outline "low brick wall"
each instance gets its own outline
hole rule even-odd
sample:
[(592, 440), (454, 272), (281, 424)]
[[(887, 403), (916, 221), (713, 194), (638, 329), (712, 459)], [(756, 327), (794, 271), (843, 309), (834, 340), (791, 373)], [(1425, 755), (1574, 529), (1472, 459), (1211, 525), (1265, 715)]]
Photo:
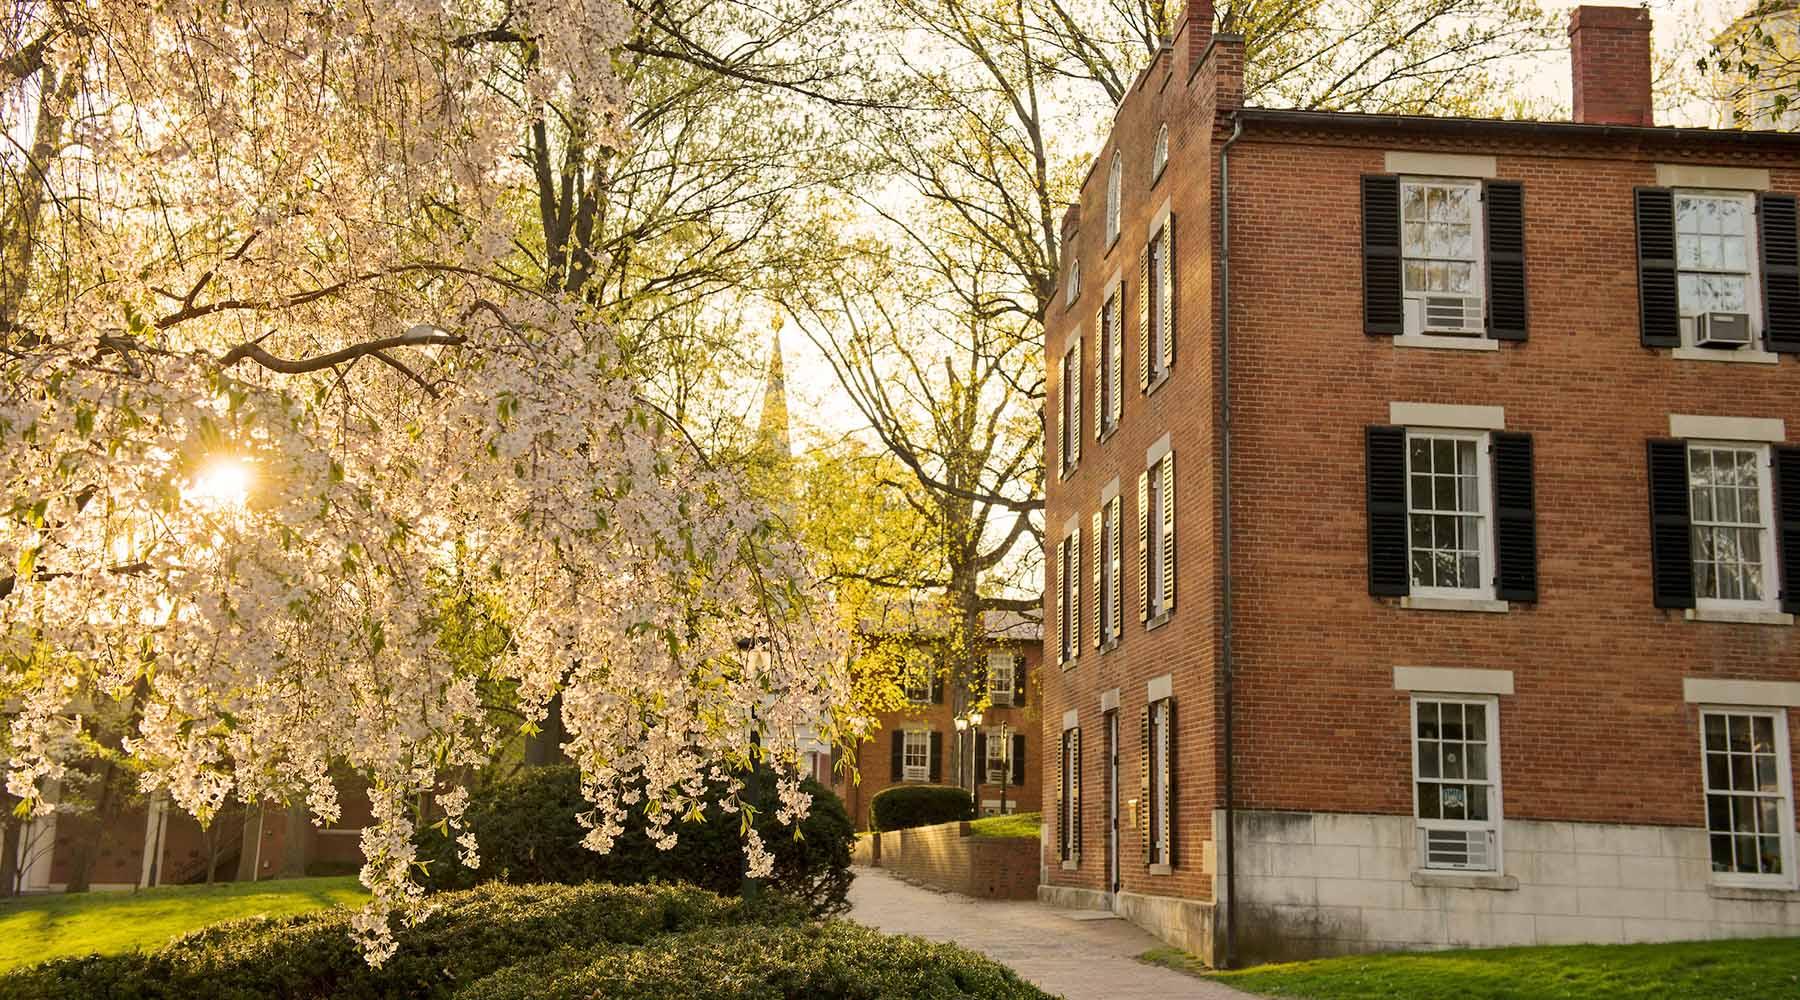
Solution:
[(967, 821), (882, 833), (858, 840), (852, 859), (858, 865), (881, 867), (911, 882), (982, 899), (1036, 899), (1040, 868), (1040, 841), (1036, 838), (994, 838), (971, 836)]

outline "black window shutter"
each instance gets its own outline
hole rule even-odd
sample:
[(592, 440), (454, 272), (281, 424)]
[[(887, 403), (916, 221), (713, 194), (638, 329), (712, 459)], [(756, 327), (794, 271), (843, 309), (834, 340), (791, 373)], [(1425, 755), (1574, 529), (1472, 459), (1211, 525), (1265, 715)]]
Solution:
[(929, 780), (934, 783), (940, 782), (942, 773), (942, 734), (933, 730), (929, 735)]
[(1496, 519), (1495, 524), (1497, 566), (1496, 597), (1508, 601), (1538, 601), (1537, 558), (1534, 494), (1533, 443), (1530, 434), (1495, 432), (1492, 437), (1494, 486)]
[(1487, 245), (1488, 333), (1495, 340), (1522, 341), (1527, 339), (1527, 305), (1524, 251), (1522, 185), (1515, 181), (1487, 181), (1484, 187)]
[(1406, 439), (1404, 427), (1370, 426), (1366, 432), (1366, 454), (1369, 584), (1370, 594), (1380, 596), (1403, 596), (1409, 593), (1407, 517)]
[(1687, 449), (1685, 442), (1677, 440), (1650, 440), (1648, 444), (1648, 466), (1651, 524), (1651, 550), (1654, 604), (1657, 608), (1693, 608), (1695, 603), (1692, 558)]
[(1641, 343), (1647, 347), (1678, 347), (1680, 343), (1675, 241), (1672, 192), (1665, 188), (1636, 188), (1635, 197), (1639, 274), (1640, 326)]
[(891, 765), (891, 780), (897, 782), (903, 780), (904, 732), (896, 730), (892, 734)]
[(934, 669), (931, 675), (929, 688), (930, 701), (935, 704), (942, 704), (944, 699), (944, 680), (940, 672)]
[(1071, 825), (1072, 854), (1078, 863), (1083, 846), (1082, 786), (1083, 778), (1082, 731), (1077, 726), (1072, 732), (1072, 740), (1071, 765), (1073, 769), (1072, 792)]
[(987, 737), (984, 732), (976, 731), (974, 742), (974, 770), (977, 783), (985, 779), (986, 759), (986, 745)]
[(1764, 331), (1766, 346), (1770, 351), (1800, 353), (1800, 236), (1797, 232), (1795, 195), (1765, 193), (1758, 197), (1759, 242), (1762, 256), (1762, 289), (1764, 304)]
[(1012, 738), (1011, 775), (1011, 782), (1015, 787), (1024, 785), (1025, 774), (1026, 736), (1022, 734), (1014, 734)]
[(1142, 844), (1144, 864), (1151, 863), (1154, 839), (1152, 825), (1155, 821), (1155, 813), (1150, 799), (1151, 741), (1149, 708), (1147, 704), (1140, 717), (1140, 795), (1139, 800), (1142, 804), (1139, 814), (1139, 820), (1142, 832)]
[(1013, 706), (1017, 707), (1025, 705), (1027, 685), (1026, 679), (1027, 667), (1026, 657), (1022, 655), (1015, 655), (1014, 659), (1013, 690)]
[(1364, 175), (1362, 179), (1363, 280), (1365, 332), (1371, 335), (1393, 336), (1403, 333), (1403, 297), (1401, 279), (1401, 258), (1399, 180), (1395, 175)]
[(1776, 447), (1773, 453), (1775, 475), (1777, 522), (1777, 545), (1781, 567), (1781, 609), (1786, 612), (1800, 614), (1800, 447)]

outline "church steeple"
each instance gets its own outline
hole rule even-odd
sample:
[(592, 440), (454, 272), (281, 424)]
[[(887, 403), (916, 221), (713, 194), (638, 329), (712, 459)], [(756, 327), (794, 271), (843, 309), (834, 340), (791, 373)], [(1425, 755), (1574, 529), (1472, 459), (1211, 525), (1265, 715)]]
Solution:
[(771, 338), (771, 352), (758, 430), (761, 445), (770, 454), (780, 459), (786, 459), (792, 455), (789, 429), (789, 417), (785, 387), (785, 379), (780, 337), (782, 318), (778, 313), (774, 320)]

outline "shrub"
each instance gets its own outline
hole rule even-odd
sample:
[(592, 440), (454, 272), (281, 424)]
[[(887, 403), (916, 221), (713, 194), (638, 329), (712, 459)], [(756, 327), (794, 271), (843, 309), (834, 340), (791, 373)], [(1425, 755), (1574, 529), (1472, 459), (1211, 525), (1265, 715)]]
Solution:
[[(472, 871), (457, 862), (455, 845), (436, 830), (421, 834), (420, 859), (427, 862), (427, 883), (435, 888), (458, 888), (482, 882), (541, 883), (684, 881), (730, 896), (740, 891), (746, 867), (738, 816), (709, 805), (703, 821), (676, 823), (677, 842), (671, 850), (661, 850), (645, 834), (642, 819), (633, 815), (609, 852), (601, 855), (580, 845), (586, 832), (576, 817), (592, 808), (581, 795), (578, 771), (571, 765), (532, 767), (473, 796), (465, 818), (480, 843), (481, 867)], [(775, 818), (779, 804), (769, 781), (755, 824), (775, 859), (774, 873), (766, 883), (775, 891), (806, 903), (817, 916), (846, 910), (854, 830), (840, 799), (823, 785), (807, 779), (802, 788), (812, 796), (811, 812), (796, 830)]]
[(871, 807), (874, 828), (882, 832), (974, 819), (972, 799), (967, 791), (956, 787), (933, 785), (897, 785), (885, 789), (873, 797)]
[(750, 911), (741, 902), (688, 886), (490, 886), (439, 897), (436, 911), (418, 925), (397, 930), (398, 951), (379, 969), (370, 968), (349, 935), (350, 910), (342, 908), (298, 916), (231, 921), (196, 931), (154, 952), (57, 960), (0, 977), (0, 1000), (412, 1000), (442, 1000), (459, 987), (519, 961), (563, 948), (590, 949), (615, 944), (640, 944), (658, 935), (747, 920), (797, 921), (800, 909), (771, 900)]
[(989, 1000), (1050, 1000), (1049, 996), (991, 960), (956, 946), (912, 937), (890, 937), (855, 924), (831, 921), (801, 926), (712, 929), (661, 938), (644, 947), (611, 949), (599, 954), (565, 950), (505, 969), (454, 994), (456, 1000), (737, 1000), (779, 1000), (796, 997), (827, 997), (836, 1000), (951, 1000), (956, 997)]

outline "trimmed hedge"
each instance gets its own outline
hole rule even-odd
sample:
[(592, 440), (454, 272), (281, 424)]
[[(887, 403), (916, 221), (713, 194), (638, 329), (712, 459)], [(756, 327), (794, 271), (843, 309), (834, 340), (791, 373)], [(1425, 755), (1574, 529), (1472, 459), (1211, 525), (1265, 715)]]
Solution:
[(229, 921), (189, 934), (154, 952), (57, 960), (0, 977), (0, 1000), (367, 1000), (445, 1000), (457, 988), (517, 962), (564, 948), (590, 949), (643, 943), (663, 934), (747, 921), (794, 922), (804, 917), (800, 907), (771, 899), (751, 905), (688, 886), (511, 886), (495, 884), (436, 898), (437, 911), (417, 926), (397, 928), (398, 951), (379, 969), (370, 968), (349, 936), (350, 909), (341, 908), (293, 917)]
[(515, 965), (457, 992), (453, 1000), (784, 1000), (804, 997), (840, 1000), (1052, 1000), (1051, 996), (1026, 982), (1004, 966), (958, 946), (911, 937), (887, 936), (853, 923), (830, 921), (802, 926), (711, 929), (662, 938), (642, 947), (609, 949), (599, 954), (567, 950)]
[[(438, 831), (425, 831), (419, 837), (419, 858), (426, 863), (425, 884), (436, 889), (460, 888), (490, 880), (517, 884), (606, 882), (629, 885), (654, 881), (686, 882), (729, 896), (740, 892), (746, 868), (739, 816), (709, 805), (704, 821), (675, 823), (675, 847), (662, 851), (645, 834), (642, 819), (633, 813), (609, 852), (603, 855), (580, 845), (586, 833), (576, 816), (593, 808), (581, 795), (579, 773), (571, 764), (529, 768), (472, 796), (464, 818), (480, 842), (481, 868), (472, 871), (457, 861), (455, 844)], [(816, 916), (846, 910), (854, 829), (840, 799), (828, 788), (809, 778), (801, 787), (812, 796), (811, 810), (797, 831), (776, 819), (778, 805), (772, 781), (766, 781), (756, 825), (774, 859), (774, 873), (764, 884), (778, 893), (804, 902)]]
[(907, 784), (892, 786), (876, 794), (871, 801), (873, 827), (880, 831), (890, 831), (975, 819), (972, 798), (965, 789), (948, 786)]

